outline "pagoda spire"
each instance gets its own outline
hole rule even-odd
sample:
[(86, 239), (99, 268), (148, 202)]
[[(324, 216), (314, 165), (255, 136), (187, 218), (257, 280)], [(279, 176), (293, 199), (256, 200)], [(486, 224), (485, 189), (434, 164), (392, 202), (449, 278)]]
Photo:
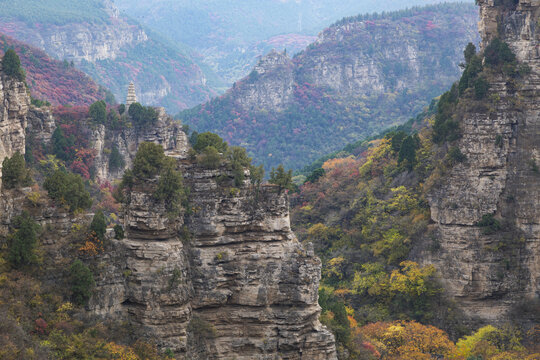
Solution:
[(126, 105), (129, 106), (133, 103), (137, 102), (137, 98), (135, 90), (135, 86), (133, 82), (130, 82), (128, 89), (128, 92), (126, 100)]

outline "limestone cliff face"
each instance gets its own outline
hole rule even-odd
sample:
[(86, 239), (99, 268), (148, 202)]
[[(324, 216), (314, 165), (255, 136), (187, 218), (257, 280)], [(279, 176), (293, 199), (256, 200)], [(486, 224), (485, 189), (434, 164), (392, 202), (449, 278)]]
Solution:
[[(99, 126), (93, 133), (92, 145), (96, 152), (95, 162), (97, 173), (97, 177), (102, 180), (113, 180), (121, 177), (125, 169), (131, 167), (132, 161), (136, 153), (138, 146), (141, 142), (153, 142), (162, 145), (166, 152), (172, 156), (187, 157), (188, 140), (186, 134), (182, 131), (180, 123), (175, 121), (167, 114), (163, 108), (158, 108), (158, 119), (155, 125), (142, 128), (130, 128), (117, 131), (113, 130), (106, 132), (103, 125)], [(124, 168), (115, 170), (109, 169), (109, 157), (108, 153), (113, 145), (117, 147), (125, 162)]]
[[(494, 38), (499, 37), (508, 43), (521, 63), (530, 66), (531, 73), (521, 80), (510, 81), (500, 75), (491, 80), (489, 94), (501, 99), (480, 110), (466, 112), (460, 122), (463, 135), (458, 147), (467, 157), (467, 161), (454, 167), (440, 188), (433, 193), (430, 200), (432, 216), (437, 225), (440, 236), (441, 251), (429, 260), (437, 265), (447, 290), (468, 314), (485, 322), (503, 321), (512, 316), (534, 321), (539, 312), (513, 312), (519, 304), (533, 304), (538, 301), (540, 286), (540, 179), (537, 166), (540, 162), (540, 63), (538, 22), (540, 17), (540, 0), (520, 0), (516, 6), (496, 6), (492, 0), (480, 0), (482, 48)], [(492, 215), (503, 224), (503, 230), (486, 235), (486, 229), (476, 225), (484, 215)]]
[(193, 316), (211, 325), (214, 330), (213, 335), (204, 339), (205, 354), (200, 354), (198, 359), (273, 359), (277, 357), (284, 359), (336, 359), (333, 337), (319, 322), (318, 287), (321, 268), (320, 260), (315, 256), (312, 249), (305, 250), (290, 230), (288, 198), (274, 187), (270, 186), (256, 190), (246, 183), (238, 192), (232, 191), (233, 181), (232, 176), (218, 185), (218, 178), (224, 171), (208, 171), (195, 166), (185, 166), (184, 170), (186, 181), (190, 187), (194, 213), (187, 218), (187, 225), (193, 237), (190, 248), (190, 254), (193, 291)]
[(294, 76), (294, 66), (292, 60), (284, 53), (280, 53), (274, 50), (260, 59), (251, 74), (239, 89), (235, 96), (239, 105), (246, 111), (257, 111), (266, 110), (277, 111), (282, 110), (291, 102), (293, 94)]
[(26, 91), (26, 87), (24, 83), (4, 74), (0, 64), (0, 185), (1, 183), (1, 169), (3, 160), (7, 157), (10, 157), (18, 151), (24, 155), (25, 150), (25, 130), (27, 122), (27, 115), (30, 103), (30, 98)]
[(130, 24), (123, 18), (119, 17), (119, 11), (111, 0), (103, 0), (99, 10), (110, 17), (110, 23), (91, 24), (87, 23), (72, 23), (61, 25), (48, 24), (39, 28), (20, 22), (10, 26), (17, 29), (17, 37), (40, 48), (45, 50), (50, 54), (59, 59), (73, 60), (77, 62), (83, 61), (94, 62), (100, 60), (114, 60), (125, 48), (148, 40), (148, 36), (141, 27)]
[(166, 216), (164, 206), (153, 199), (152, 194), (155, 189), (155, 182), (147, 182), (134, 188), (130, 195), (132, 201), (126, 206), (124, 220), (126, 240), (112, 240), (115, 251), (109, 253), (104, 261), (106, 269), (98, 281), (98, 288), (90, 304), (91, 314), (110, 318), (127, 319), (135, 326), (138, 335), (154, 340), (163, 347), (173, 349), (180, 359), (302, 359), (316, 360), (337, 359), (333, 337), (319, 322), (320, 308), (317, 301), (321, 264), (312, 251), (303, 248), (290, 229), (287, 197), (272, 186), (264, 186), (257, 191), (247, 182), (238, 189), (233, 188), (233, 177), (227, 169), (207, 170), (186, 160), (179, 160), (179, 167), (183, 172), (186, 184), (191, 190), (190, 197), (191, 213), (171, 219)]

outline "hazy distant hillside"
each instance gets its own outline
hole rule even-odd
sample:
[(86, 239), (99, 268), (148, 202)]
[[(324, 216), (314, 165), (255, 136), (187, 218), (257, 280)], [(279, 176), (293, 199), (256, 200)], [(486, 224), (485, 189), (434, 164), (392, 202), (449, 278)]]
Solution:
[(211, 81), (216, 79), (205, 69), (201, 69), (191, 57), (188, 51), (180, 48), (178, 44), (169, 43), (125, 16), (121, 16), (118, 10), (110, 0), (91, 0), (79, 1), (57, 0), (27, 0), (23, 2), (0, 0), (0, 32), (45, 50), (50, 55), (59, 60), (74, 61), (76, 67), (80, 68), (102, 85), (110, 89), (115, 95), (118, 101), (124, 101), (128, 82), (132, 80), (136, 83), (139, 99), (145, 103), (166, 106), (169, 111), (175, 112), (205, 101), (215, 94), (211, 88)]
[(418, 112), (458, 78), (460, 74), (458, 63), (463, 57), (463, 50), (467, 43), (479, 41), (476, 31), (478, 16), (476, 6), (457, 3), (431, 6), (377, 16), (366, 16), (344, 20), (322, 32), (316, 42), (293, 58), (282, 52), (273, 52), (262, 58), (249, 76), (238, 82), (223, 96), (181, 114), (180, 118), (197, 130), (217, 132), (231, 143), (247, 147), (254, 157), (268, 168), (283, 162), (287, 167), (300, 168), (322, 155), (339, 149), (346, 144), (374, 134), (388, 126), (403, 123)]
[(88, 105), (107, 96), (106, 90), (95, 83), (92, 79), (82, 72), (73, 67), (70, 63), (52, 59), (43, 51), (13, 39), (0, 33), (0, 58), (8, 48), (13, 48), (20, 57), (22, 65), (26, 72), (26, 82), (33, 98), (44, 101), (48, 101), (54, 105)]
[(299, 40), (296, 46), (286, 41), (272, 41), (276, 35), (285, 35), (289, 38), (301, 35), (316, 36), (318, 32), (340, 18), (360, 13), (388, 11), (396, 10), (411, 6), (443, 2), (439, 0), (347, 0), (337, 1), (315, 0), (294, 1), (272, 0), (254, 0), (234, 1), (212, 0), (199, 1), (189, 0), (115, 0), (116, 4), (128, 14), (160, 33), (174, 40), (187, 44), (202, 54), (204, 61), (230, 84), (248, 74), (249, 70), (256, 62), (256, 57), (266, 53), (273, 48), (280, 50), (287, 48), (291, 54), (302, 49), (309, 43)]

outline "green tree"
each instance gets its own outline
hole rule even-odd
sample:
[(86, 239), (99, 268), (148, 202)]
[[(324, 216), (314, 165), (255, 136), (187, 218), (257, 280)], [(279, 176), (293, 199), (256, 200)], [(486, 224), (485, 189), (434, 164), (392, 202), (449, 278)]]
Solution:
[(158, 115), (155, 109), (151, 107), (145, 107), (138, 103), (134, 103), (129, 106), (128, 114), (131, 118), (135, 126), (145, 126), (154, 124), (158, 120)]
[(391, 146), (393, 151), (397, 153), (399, 153), (400, 149), (404, 139), (407, 137), (407, 133), (406, 133), (403, 131), (398, 131), (392, 136), (391, 141)]
[(264, 178), (265, 171), (263, 165), (256, 166), (252, 165), (250, 167), (250, 176), (252, 184), (257, 185), (255, 186), (260, 186)]
[(193, 145), (194, 150), (200, 153), (205, 149), (210, 146), (214, 147), (218, 152), (225, 154), (227, 150), (228, 146), (226, 142), (218, 135), (210, 132), (207, 132), (198, 134), (194, 137), (196, 142)]
[(159, 174), (164, 164), (166, 157), (162, 146), (161, 145), (149, 142), (144, 142), (140, 144), (133, 163), (133, 175), (140, 179), (150, 179)]
[(465, 64), (469, 64), (471, 60), (476, 54), (476, 48), (474, 44), (470, 42), (469, 42), (464, 51)]
[(83, 305), (87, 303), (91, 296), (95, 283), (92, 271), (83, 263), (77, 259), (72, 264), (69, 269), (70, 277), (70, 281), (73, 300), (77, 305)]
[(90, 231), (95, 233), (98, 238), (103, 241), (105, 237), (107, 225), (107, 220), (105, 216), (102, 211), (97, 211), (99, 212), (96, 212), (90, 225)]
[(209, 169), (214, 169), (218, 168), (221, 163), (221, 156), (218, 150), (213, 146), (206, 146), (202, 151), (201, 155), (199, 155), (198, 160), (203, 166)]
[(285, 171), (283, 165), (280, 164), (277, 169), (272, 168), (270, 176), (269, 183), (274, 184), (279, 186), (279, 190), (280, 192), (284, 189), (292, 190), (293, 188), (292, 174), (292, 170)]
[(118, 107), (118, 113), (121, 115), (125, 112), (126, 108), (125, 104), (120, 104)]
[(3, 71), (6, 75), (14, 78), (20, 81), (25, 81), (25, 75), (24, 71), (21, 67), (21, 63), (19, 57), (13, 49), (8, 49), (5, 53), (2, 59), (2, 65)]
[(52, 151), (58, 158), (62, 160), (67, 161), (73, 160), (75, 155), (74, 150), (74, 141), (73, 137), (66, 137), (61, 127), (57, 127), (53, 133), (51, 140), (52, 147)]
[(43, 186), (48, 192), (49, 197), (60, 203), (68, 205), (71, 211), (79, 209), (85, 209), (90, 207), (92, 203), (92, 200), (89, 193), (86, 189), (82, 179), (79, 175), (67, 172), (64, 170), (56, 170), (53, 174), (46, 178)]
[(318, 181), (318, 179), (324, 176), (325, 174), (325, 170), (322, 168), (317, 168), (306, 178), (306, 182), (314, 183)]
[(8, 259), (13, 266), (17, 268), (34, 263), (36, 260), (35, 249), (37, 245), (37, 235), (41, 227), (31, 218), (27, 212), (23, 212), (23, 214), (15, 218), (14, 223), (16, 230), (14, 234), (10, 237)]
[(486, 79), (482, 77), (479, 77), (473, 82), (475, 97), (478, 101), (479, 100), (483, 99), (486, 95), (489, 89), (489, 84)]
[(188, 198), (183, 183), (183, 177), (181, 173), (175, 169), (175, 160), (171, 158), (167, 158), (165, 162), (159, 178), (157, 189), (154, 193), (154, 198), (160, 201), (164, 201), (168, 215), (172, 216), (179, 215), (182, 203)]
[(228, 159), (234, 175), (235, 185), (240, 187), (245, 179), (245, 169), (250, 167), (252, 160), (247, 154), (245, 148), (234, 146), (229, 148), (227, 152), (227, 159)]
[(398, 164), (402, 164), (405, 163), (406, 167), (411, 171), (416, 163), (416, 151), (419, 147), (420, 141), (417, 134), (416, 134), (412, 136), (407, 136), (403, 141), (400, 148), (398, 155)]
[(115, 225), (113, 229), (115, 234), (114, 237), (115, 239), (120, 240), (124, 239), (125, 236), (123, 227), (121, 225), (117, 224), (118, 225)]
[(113, 144), (109, 158), (109, 170), (112, 171), (117, 171), (123, 169), (125, 165), (125, 163), (124, 159), (119, 151), (118, 147), (114, 144)]
[(516, 57), (506, 42), (502, 41), (498, 38), (494, 38), (490, 43), (485, 49), (484, 54), (486, 64), (494, 66), (497, 66), (509, 63), (515, 62)]
[(102, 100), (99, 100), (90, 105), (89, 111), (89, 115), (93, 121), (99, 124), (105, 124), (107, 119), (106, 103)]
[(9, 189), (15, 188), (21, 186), (28, 186), (32, 184), (32, 179), (31, 179), (29, 170), (26, 167), (24, 156), (17, 151), (11, 158), (5, 158), (2, 164), (2, 183), (4, 188)]

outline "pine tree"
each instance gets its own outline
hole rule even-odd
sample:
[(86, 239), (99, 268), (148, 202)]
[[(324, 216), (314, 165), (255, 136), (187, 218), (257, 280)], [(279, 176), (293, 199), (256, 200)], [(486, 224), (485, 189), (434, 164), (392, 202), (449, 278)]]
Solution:
[(3, 71), (6, 75), (14, 78), (20, 81), (25, 81), (25, 75), (24, 71), (21, 67), (21, 63), (19, 57), (13, 49), (8, 49), (5, 53), (2, 60), (2, 65)]
[(15, 226), (17, 229), (11, 237), (10, 242), (8, 258), (10, 262), (14, 267), (19, 268), (25, 265), (28, 265), (36, 261), (35, 249), (37, 245), (37, 234), (40, 228), (38, 224), (31, 218), (26, 211), (22, 215), (17, 217), (14, 222)]
[(79, 305), (83, 305), (87, 303), (92, 294), (92, 291), (95, 285), (92, 271), (83, 263), (77, 259), (72, 264), (69, 269), (70, 275), (71, 289), (74, 302)]

